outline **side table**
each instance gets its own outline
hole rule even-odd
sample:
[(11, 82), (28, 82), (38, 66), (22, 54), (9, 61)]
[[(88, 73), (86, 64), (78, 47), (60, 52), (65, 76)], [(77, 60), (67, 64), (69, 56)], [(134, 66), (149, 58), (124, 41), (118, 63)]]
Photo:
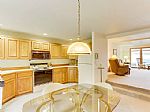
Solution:
[(98, 67), (99, 70), (100, 68), (100, 72), (101, 82), (103, 82), (103, 78), (102, 69), (103, 71), (104, 67)]

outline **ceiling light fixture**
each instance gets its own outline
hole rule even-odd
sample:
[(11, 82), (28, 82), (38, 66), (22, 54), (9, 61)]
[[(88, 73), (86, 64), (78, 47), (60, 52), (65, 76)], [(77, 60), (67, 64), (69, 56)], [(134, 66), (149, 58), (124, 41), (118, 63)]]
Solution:
[(0, 24), (0, 27), (4, 26), (2, 25), (4, 24)]
[(75, 42), (70, 45), (67, 51), (68, 54), (71, 55), (78, 55), (91, 54), (91, 50), (89, 46), (85, 43), (83, 42), (79, 42), (80, 39), (81, 41), (80, 37), (81, 39), (80, 30), (81, 27), (80, 22), (80, 0), (76, 0), (78, 1), (78, 37), (77, 38), (78, 42)]
[(44, 37), (45, 36), (49, 35), (47, 33), (43, 33)]

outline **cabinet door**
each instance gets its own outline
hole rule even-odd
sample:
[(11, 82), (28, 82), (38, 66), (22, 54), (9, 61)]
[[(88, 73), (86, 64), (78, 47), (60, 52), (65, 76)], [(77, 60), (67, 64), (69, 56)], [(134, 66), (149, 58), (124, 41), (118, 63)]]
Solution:
[(61, 58), (61, 45), (57, 44), (51, 44), (51, 58)]
[(15, 74), (6, 74), (6, 76), (2, 76), (3, 80), (4, 78), (5, 84), (3, 90), (3, 100), (2, 101), (3, 103), (13, 98), (14, 96), (15, 98), (16, 88), (16, 83)]
[(62, 69), (60, 68), (56, 68), (54, 69), (53, 70), (53, 74), (52, 79), (54, 83), (63, 83), (63, 78), (62, 80), (63, 76)]
[(76, 55), (69, 55), (69, 59), (72, 59), (77, 60), (78, 58), (78, 56)]
[(25, 72), (21, 72), (17, 74), (17, 95), (20, 95), (25, 93), (32, 92), (33, 88), (33, 75), (32, 71), (27, 71)]
[(25, 40), (20, 40), (20, 59), (30, 59), (31, 57), (31, 41)]
[(67, 52), (68, 48), (67, 46), (61, 46), (61, 57), (64, 58), (68, 58)]
[(19, 57), (19, 40), (17, 39), (13, 39), (9, 38), (7, 39), (6, 40), (6, 50), (5, 48), (6, 54), (6, 59), (18, 59)]
[(78, 73), (77, 68), (69, 68), (68, 71), (68, 82), (78, 82)]
[(66, 67), (64, 68), (63, 69), (63, 83), (67, 83), (68, 81), (68, 68)]
[(50, 51), (50, 44), (48, 43), (44, 43), (40, 44), (42, 45), (42, 51)]
[(32, 44), (32, 50), (39, 50), (40, 52), (41, 48), (41, 43), (39, 42), (33, 41)]
[(4, 59), (5, 57), (4, 47), (5, 48), (4, 46), (5, 44), (5, 39), (4, 38), (0, 38), (0, 59)]

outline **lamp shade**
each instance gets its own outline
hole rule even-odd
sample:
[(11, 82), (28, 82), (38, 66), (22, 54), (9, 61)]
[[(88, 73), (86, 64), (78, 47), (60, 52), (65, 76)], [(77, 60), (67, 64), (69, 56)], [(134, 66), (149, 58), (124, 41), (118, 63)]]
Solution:
[(80, 55), (91, 54), (91, 52), (90, 48), (86, 43), (82, 42), (75, 42), (71, 44), (68, 49), (67, 52), (69, 55)]

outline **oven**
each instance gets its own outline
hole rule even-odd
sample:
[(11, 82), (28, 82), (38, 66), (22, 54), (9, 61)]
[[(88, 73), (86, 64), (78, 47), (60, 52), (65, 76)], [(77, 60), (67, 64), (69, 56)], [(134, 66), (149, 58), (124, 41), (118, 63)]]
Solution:
[(48, 63), (30, 63), (31, 68), (33, 68), (34, 72), (34, 84), (37, 85), (43, 84), (46, 83), (52, 82), (52, 69), (50, 69), (50, 66), (49, 68)]
[(38, 85), (46, 83), (52, 82), (52, 69), (48, 69), (46, 70), (38, 70), (34, 71), (34, 84), (37, 85)]

